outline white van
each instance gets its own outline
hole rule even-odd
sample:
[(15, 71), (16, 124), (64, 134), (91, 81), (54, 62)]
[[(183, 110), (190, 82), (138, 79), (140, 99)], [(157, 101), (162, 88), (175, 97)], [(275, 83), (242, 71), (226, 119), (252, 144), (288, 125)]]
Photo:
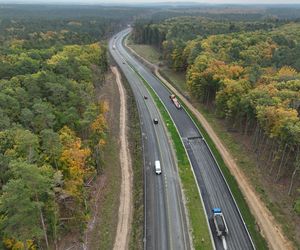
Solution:
[(155, 162), (155, 170), (156, 174), (161, 174), (161, 167), (160, 162), (161, 161), (157, 160)]

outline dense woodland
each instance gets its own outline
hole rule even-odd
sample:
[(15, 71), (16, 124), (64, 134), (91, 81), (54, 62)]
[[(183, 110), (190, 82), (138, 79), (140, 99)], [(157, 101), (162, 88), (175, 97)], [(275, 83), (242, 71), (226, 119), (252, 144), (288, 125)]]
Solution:
[[(143, 19), (147, 19), (152, 21), (159, 22), (171, 18), (176, 17), (191, 16), (195, 17), (199, 16), (221, 21), (260, 21), (271, 20), (275, 21), (284, 20), (300, 20), (300, 9), (299, 4), (291, 5), (292, 4), (283, 5), (262, 5), (264, 4), (256, 5), (251, 4), (249, 5), (244, 4), (240, 5), (236, 4), (228, 5), (198, 4), (194, 2), (177, 2), (173, 5), (167, 3), (143, 5), (140, 5), (141, 8), (147, 6), (149, 11), (143, 13)], [(140, 9), (144, 11), (146, 9)]]
[[(26, 249), (55, 248), (60, 240), (68, 233), (82, 233), (89, 218), (88, 189), (91, 180), (102, 171), (102, 153), (107, 141), (107, 127), (105, 115), (109, 110), (107, 103), (99, 103), (96, 94), (104, 81), (108, 65), (106, 44), (107, 38), (137, 17), (142, 16), (147, 19), (137, 19), (134, 26), (133, 35), (134, 42), (150, 44), (158, 48), (167, 64), (176, 71), (186, 72), (187, 85), (191, 94), (211, 110), (227, 121), (229, 126), (245, 136), (252, 138), (252, 149), (256, 152), (258, 165), (270, 173), (276, 183), (283, 179), (288, 179), (288, 194), (295, 194), (299, 186), (300, 154), (300, 37), (299, 8), (249, 8), (231, 7), (221, 11), (218, 7), (180, 8), (134, 7), (74, 6), (0, 5), (0, 196), (0, 249)], [(300, 213), (300, 199), (293, 208)]]
[[(83, 232), (89, 218), (88, 195), (88, 186), (95, 175), (101, 174), (102, 160), (102, 151), (106, 144), (107, 128), (105, 114), (110, 111), (107, 103), (99, 103), (96, 94), (104, 80), (108, 65), (106, 43), (105, 39), (122, 27), (132, 13), (126, 14), (126, 10), (117, 18), (109, 18), (91, 8), (87, 10), (62, 8), (55, 11), (55, 7), (34, 7), (38, 9), (6, 6), (0, 10), (0, 88), (0, 185), (1, 189), (0, 200), (0, 223), (1, 249), (21, 249), (54, 248), (66, 233), (73, 232), (79, 234)], [(101, 10), (106, 15), (112, 16), (111, 12)]]
[[(240, 20), (235, 22), (226, 19), (221, 21), (202, 17), (177, 17), (158, 22), (147, 19), (137, 20), (134, 26), (133, 39), (136, 43), (143, 43), (153, 45), (162, 52), (162, 58), (168, 66), (176, 71), (186, 72), (186, 83), (190, 94), (211, 110), (227, 121), (229, 128), (252, 140), (252, 150), (256, 153), (258, 165), (273, 177), (274, 184), (283, 179), (289, 181), (285, 184), (288, 194), (296, 196), (299, 185), (300, 153), (300, 23), (295, 20), (275, 20), (246, 21)], [(300, 214), (300, 200), (298, 198), (293, 207)]]

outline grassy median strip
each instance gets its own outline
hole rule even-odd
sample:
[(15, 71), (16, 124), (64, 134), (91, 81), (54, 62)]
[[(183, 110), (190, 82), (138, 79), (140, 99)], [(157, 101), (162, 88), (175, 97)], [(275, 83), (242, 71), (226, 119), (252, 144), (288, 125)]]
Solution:
[(189, 220), (190, 224), (192, 228), (192, 236), (193, 244), (195, 249), (212, 249), (212, 245), (207, 222), (205, 215), (205, 212), (200, 199), (199, 194), (191, 168), (186, 152), (176, 128), (164, 105), (154, 91), (143, 77), (131, 66), (131, 67), (137, 74), (141, 79), (147, 88), (154, 100), (161, 114), (169, 132), (171, 136), (174, 146), (178, 162), (179, 174), (184, 191), (184, 193), (186, 200), (186, 206), (188, 210)]

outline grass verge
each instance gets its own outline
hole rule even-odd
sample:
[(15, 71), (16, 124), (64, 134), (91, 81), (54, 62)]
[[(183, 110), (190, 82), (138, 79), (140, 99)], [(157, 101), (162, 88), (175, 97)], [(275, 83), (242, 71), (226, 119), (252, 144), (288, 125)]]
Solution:
[[(153, 64), (156, 64), (161, 63), (161, 56), (159, 50), (154, 47), (150, 45), (144, 44), (137, 44), (133, 42), (130, 35), (129, 34), (127, 41), (127, 46), (134, 50), (137, 54), (144, 58), (148, 61)], [(187, 88), (185, 82), (185, 75), (181, 74), (180, 72), (176, 72), (166, 66), (163, 66), (160, 70), (161, 75), (167, 80), (173, 83), (174, 83), (175, 87), (182, 91), (183, 92), (187, 92)]]
[(128, 127), (129, 146), (132, 160), (133, 178), (133, 212), (132, 225), (129, 243), (129, 249), (134, 250), (143, 250), (143, 230), (144, 220), (143, 189), (144, 185), (143, 172), (142, 142), (140, 126), (140, 122), (137, 107), (133, 93), (125, 77), (121, 71), (122, 77), (122, 81), (126, 90), (127, 97)]
[(119, 149), (117, 139), (110, 135), (109, 134), (107, 145), (104, 150), (103, 154), (104, 158), (103, 170), (107, 178), (106, 181), (106, 185), (103, 191), (101, 191), (105, 193), (102, 202), (100, 216), (103, 218), (100, 218), (100, 223), (97, 224), (92, 236), (91, 245), (92, 249), (112, 249), (114, 243), (116, 232), (117, 224), (118, 220), (115, 214), (118, 214), (119, 203), (120, 185), (121, 178), (120, 171), (120, 167), (119, 158), (114, 156), (118, 155)]
[(154, 64), (155, 64), (159, 63), (161, 54), (153, 47), (149, 45), (141, 44), (134, 44), (129, 35), (128, 42), (128, 46), (130, 47), (140, 55), (145, 58), (147, 58), (148, 61)]
[(132, 66), (132, 68), (137, 74), (141, 79), (147, 88), (154, 100), (163, 118), (172, 139), (174, 148), (176, 153), (179, 172), (179, 174), (183, 188), (186, 201), (186, 206), (188, 211), (189, 219), (192, 231), (192, 236), (193, 244), (195, 249), (212, 249), (212, 245), (207, 222), (204, 209), (202, 205), (198, 190), (185, 149), (183, 145), (180, 137), (174, 124), (165, 107), (159, 98), (154, 91), (150, 86), (136, 70)]
[(165, 66), (161, 69), (159, 71), (162, 76), (169, 82), (171, 82), (175, 85), (174, 87), (179, 90), (182, 92), (180, 93), (184, 93), (188, 91), (187, 87), (185, 83), (186, 79), (184, 74), (177, 72), (173, 72), (175, 71)]

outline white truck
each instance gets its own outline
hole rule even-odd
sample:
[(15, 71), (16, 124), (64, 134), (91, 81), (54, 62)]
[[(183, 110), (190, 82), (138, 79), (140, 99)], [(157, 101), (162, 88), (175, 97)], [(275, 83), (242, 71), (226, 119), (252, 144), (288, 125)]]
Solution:
[(220, 208), (213, 208), (212, 211), (213, 213), (212, 218), (214, 225), (216, 229), (217, 236), (221, 238), (223, 245), (224, 250), (226, 250), (228, 249), (225, 237), (228, 233), (228, 228), (222, 212)]

